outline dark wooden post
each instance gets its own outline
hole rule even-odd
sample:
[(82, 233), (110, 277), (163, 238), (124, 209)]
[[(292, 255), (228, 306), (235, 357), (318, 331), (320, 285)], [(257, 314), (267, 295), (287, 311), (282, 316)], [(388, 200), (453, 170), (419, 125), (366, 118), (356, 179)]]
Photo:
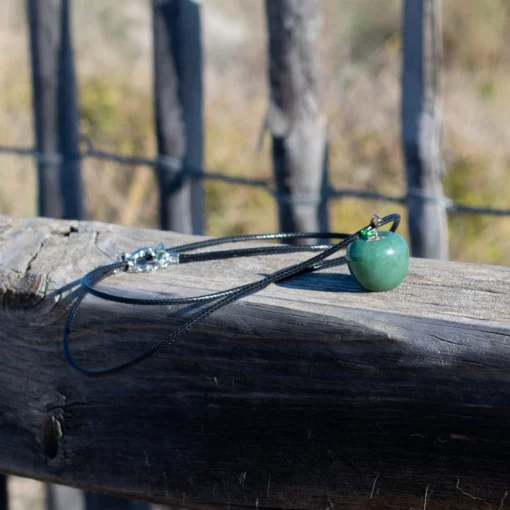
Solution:
[(46, 510), (151, 510), (153, 505), (144, 501), (126, 499), (104, 494), (94, 493), (90, 492), (84, 493), (80, 490), (62, 485), (51, 485), (51, 490), (46, 490)]
[[(47, 484), (45, 492), (45, 500), (46, 505), (45, 510), (85, 510), (85, 495), (81, 490), (63, 485), (51, 484)], [(92, 506), (91, 510), (96, 510), (96, 508)]]
[(4, 475), (0, 475), (0, 510), (8, 510), (8, 498), (7, 477)]
[(442, 121), (440, 79), (442, 52), (441, 18), (440, 14), (441, 0), (405, 0), (404, 6), (403, 25), (402, 108), (402, 132), (408, 188), (409, 225), (411, 240), (411, 251), (414, 256), (431, 258), (444, 259), (448, 258), (448, 238), (446, 210), (440, 178), (443, 170), (443, 163), (441, 153)]
[[(51, 484), (53, 485), (47, 485), (46, 496), (46, 510), (153, 510), (153, 505), (144, 501), (135, 500), (98, 493), (84, 492), (68, 486)], [(1, 506), (0, 510), (3, 510)]]
[[(200, 11), (199, 3), (192, 0), (153, 0), (154, 75), (155, 112), (158, 152), (161, 162), (158, 168), (160, 195), (160, 218), (161, 228), (187, 233), (203, 234), (203, 187), (200, 180), (186, 175), (186, 168), (201, 169), (203, 159), (202, 62)], [(182, 164), (184, 173), (178, 173)]]
[(327, 137), (320, 76), (320, 60), (318, 44), (322, 22), (320, 0), (266, 0), (266, 12), (269, 37), (269, 63), (270, 103), (267, 120), (272, 136), (272, 149), (274, 173), (277, 187), (280, 227), (281, 231), (308, 231), (327, 230), (326, 196), (327, 186), (327, 170), (326, 151)]
[(27, 0), (31, 53), (35, 132), (38, 157), (38, 173), (39, 215), (60, 218), (79, 219), (84, 217), (79, 152), (79, 115), (71, 36), (71, 29), (69, 12), (70, 6), (69, 0)]

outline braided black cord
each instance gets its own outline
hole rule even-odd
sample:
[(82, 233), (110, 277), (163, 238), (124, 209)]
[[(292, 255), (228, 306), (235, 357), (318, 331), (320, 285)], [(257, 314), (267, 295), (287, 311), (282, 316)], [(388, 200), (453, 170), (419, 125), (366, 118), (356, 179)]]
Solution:
[[(126, 304), (145, 305), (159, 305), (188, 304), (200, 301), (206, 301), (220, 298), (246, 286), (243, 286), (194, 297), (186, 298), (144, 299), (126, 297), (108, 293), (94, 287), (98, 282), (97, 278), (104, 274), (109, 277), (125, 264), (114, 263), (114, 264), (95, 269), (84, 276), (81, 283), (84, 289), (91, 294), (102, 299)], [(179, 258), (179, 263), (199, 262), (249, 256), (272, 255), (306, 251), (325, 251), (334, 245), (324, 244), (326, 245), (282, 245), (230, 250), (224, 250), (194, 254), (182, 253)], [(170, 248), (166, 251), (179, 252), (235, 242), (250, 241), (254, 238), (267, 240), (282, 239), (282, 234), (260, 234), (208, 240), (187, 245)], [(325, 236), (326, 234), (309, 233), (309, 234), (301, 233), (297, 234), (283, 234), (288, 238), (297, 238)], [(328, 233), (329, 238), (345, 239), (349, 234), (333, 233)]]
[[(274, 283), (302, 274), (338, 265), (346, 261), (344, 256), (330, 261), (323, 260), (347, 246), (352, 242), (360, 237), (361, 229), (353, 234), (309, 234), (305, 233), (293, 234), (265, 234), (250, 236), (236, 236), (229, 238), (213, 239), (176, 247), (171, 250), (181, 252), (232, 242), (251, 240), (285, 239), (310, 237), (319, 238), (344, 238), (344, 240), (334, 245), (330, 246), (319, 254), (305, 261), (277, 271), (258, 281), (231, 289), (206, 295), (187, 298), (175, 298), (164, 300), (151, 300), (128, 298), (98, 292), (93, 286), (126, 266), (126, 262), (118, 262), (95, 270), (87, 274), (84, 278), (84, 285), (70, 311), (65, 325), (63, 343), (65, 357), (70, 366), (81, 373), (91, 376), (101, 376), (112, 375), (135, 366), (141, 363), (154, 355), (160, 350), (191, 329), (195, 324), (221, 308), (241, 298), (258, 291)], [(160, 342), (142, 354), (126, 362), (110, 368), (99, 370), (92, 370), (81, 367), (74, 361), (69, 349), (69, 339), (71, 328), (80, 305), (87, 293), (93, 293), (99, 297), (117, 302), (135, 304), (182, 304), (219, 299), (214, 304), (199, 313)], [(395, 233), (400, 221), (400, 215), (392, 214), (378, 220), (378, 227), (392, 222), (390, 230)], [(293, 248), (293, 251), (303, 251), (303, 245), (282, 248)], [(268, 247), (264, 250), (266, 254), (278, 247)], [(215, 256), (219, 252), (211, 252), (210, 256)], [(282, 253), (282, 251), (276, 251), (271, 253)], [(206, 257), (206, 253), (200, 255)], [(374, 225), (370, 224), (366, 228)], [(208, 260), (203, 258), (199, 260)]]
[[(255, 241), (260, 240), (264, 241), (271, 240), (309, 239), (310, 238), (322, 239), (339, 238), (344, 238), (348, 236), (348, 234), (336, 233), (329, 233), (319, 232), (317, 233), (277, 233), (255, 234), (241, 235), (211, 239), (183, 245), (172, 248), (172, 251), (182, 252), (191, 251), (197, 249), (240, 242)], [(298, 245), (293, 247), (298, 250), (308, 245)], [(307, 248), (311, 248), (309, 244)]]

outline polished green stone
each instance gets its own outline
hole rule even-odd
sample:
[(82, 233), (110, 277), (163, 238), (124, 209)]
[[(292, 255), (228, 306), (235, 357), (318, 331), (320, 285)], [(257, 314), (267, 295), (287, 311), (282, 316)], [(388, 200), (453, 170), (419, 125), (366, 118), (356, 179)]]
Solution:
[(407, 273), (409, 258), (409, 251), (406, 241), (399, 235), (390, 231), (378, 231), (376, 236), (372, 236), (368, 238), (362, 237), (351, 243), (347, 249), (346, 257), (351, 274), (361, 286), (370, 291), (386, 291), (397, 287), (404, 279)]

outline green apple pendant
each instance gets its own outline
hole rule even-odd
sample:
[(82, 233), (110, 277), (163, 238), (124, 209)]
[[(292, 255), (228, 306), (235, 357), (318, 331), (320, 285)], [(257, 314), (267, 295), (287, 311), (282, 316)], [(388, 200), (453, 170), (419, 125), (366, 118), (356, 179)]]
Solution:
[(379, 231), (375, 228), (370, 227), (361, 231), (361, 237), (348, 246), (346, 256), (347, 261), (350, 272), (359, 284), (368, 290), (377, 292), (390, 290), (396, 288), (404, 279), (407, 273), (409, 258), (409, 251), (406, 241), (399, 235), (390, 231)]

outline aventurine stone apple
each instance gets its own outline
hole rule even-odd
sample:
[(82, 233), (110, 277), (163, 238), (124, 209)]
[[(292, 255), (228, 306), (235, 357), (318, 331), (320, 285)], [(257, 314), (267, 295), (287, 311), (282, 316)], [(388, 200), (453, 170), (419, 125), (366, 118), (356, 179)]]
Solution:
[(386, 291), (396, 288), (404, 279), (407, 273), (409, 258), (409, 251), (406, 241), (399, 235), (390, 231), (378, 231), (374, 228), (368, 228), (361, 231), (361, 237), (348, 246), (346, 256), (349, 269), (352, 275), (361, 286), (370, 291)]

